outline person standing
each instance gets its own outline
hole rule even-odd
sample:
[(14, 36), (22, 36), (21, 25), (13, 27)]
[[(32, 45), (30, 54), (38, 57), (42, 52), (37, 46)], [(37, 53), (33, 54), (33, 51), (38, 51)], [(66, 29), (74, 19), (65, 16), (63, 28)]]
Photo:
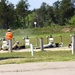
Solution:
[(5, 36), (8, 44), (9, 50), (8, 48), (9, 52), (12, 52), (12, 41), (13, 35), (10, 29), (8, 29)]

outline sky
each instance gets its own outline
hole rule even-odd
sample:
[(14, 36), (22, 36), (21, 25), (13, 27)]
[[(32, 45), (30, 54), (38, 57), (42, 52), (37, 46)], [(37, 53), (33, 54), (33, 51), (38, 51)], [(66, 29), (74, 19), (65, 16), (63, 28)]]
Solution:
[[(44, 2), (50, 5), (50, 6), (52, 6), (54, 2), (58, 1), (58, 0), (28, 0), (29, 5), (31, 6), (29, 8), (30, 10), (33, 10), (34, 8), (40, 8), (41, 4)], [(8, 0), (9, 2), (13, 3), (15, 6), (20, 0)], [(60, 0), (59, 0), (60, 1)]]

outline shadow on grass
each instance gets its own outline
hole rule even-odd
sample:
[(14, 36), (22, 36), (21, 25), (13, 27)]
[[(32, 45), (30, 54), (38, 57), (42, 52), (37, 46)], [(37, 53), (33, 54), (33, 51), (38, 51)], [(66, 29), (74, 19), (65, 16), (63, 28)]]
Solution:
[(25, 57), (0, 57), (0, 60), (4, 60), (11, 59), (22, 58), (27, 58)]

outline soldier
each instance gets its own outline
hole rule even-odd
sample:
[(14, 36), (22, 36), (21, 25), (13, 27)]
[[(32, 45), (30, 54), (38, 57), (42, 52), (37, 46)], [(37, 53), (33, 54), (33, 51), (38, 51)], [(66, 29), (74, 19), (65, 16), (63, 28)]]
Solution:
[(6, 36), (5, 36), (8, 43), (9, 49), (9, 51), (12, 51), (12, 41), (13, 35), (10, 29), (8, 29), (6, 33)]
[(3, 41), (1, 49), (4, 50), (8, 50), (8, 46), (7, 42), (5, 38), (3, 38)]

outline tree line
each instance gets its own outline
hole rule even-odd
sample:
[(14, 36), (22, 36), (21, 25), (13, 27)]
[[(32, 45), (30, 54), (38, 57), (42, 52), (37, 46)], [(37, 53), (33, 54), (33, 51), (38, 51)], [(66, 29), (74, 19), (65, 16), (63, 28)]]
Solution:
[(1, 0), (0, 3), (0, 29), (6, 29), (10, 28), (13, 29), (24, 28), (22, 29), (29, 28), (34, 28), (35, 26), (34, 22), (36, 22), (36, 27), (45, 27), (54, 25), (58, 25), (62, 26), (65, 25), (63, 26), (70, 25), (75, 25), (75, 0), (64, 0), (60, 1), (58, 0), (52, 4), (54, 5), (52, 6), (51, 6), (44, 2), (41, 4), (40, 8), (31, 10), (29, 10), (30, 4), (29, 6), (28, 0), (20, 0), (16, 5), (15, 7), (14, 4), (11, 3), (7, 0)]

